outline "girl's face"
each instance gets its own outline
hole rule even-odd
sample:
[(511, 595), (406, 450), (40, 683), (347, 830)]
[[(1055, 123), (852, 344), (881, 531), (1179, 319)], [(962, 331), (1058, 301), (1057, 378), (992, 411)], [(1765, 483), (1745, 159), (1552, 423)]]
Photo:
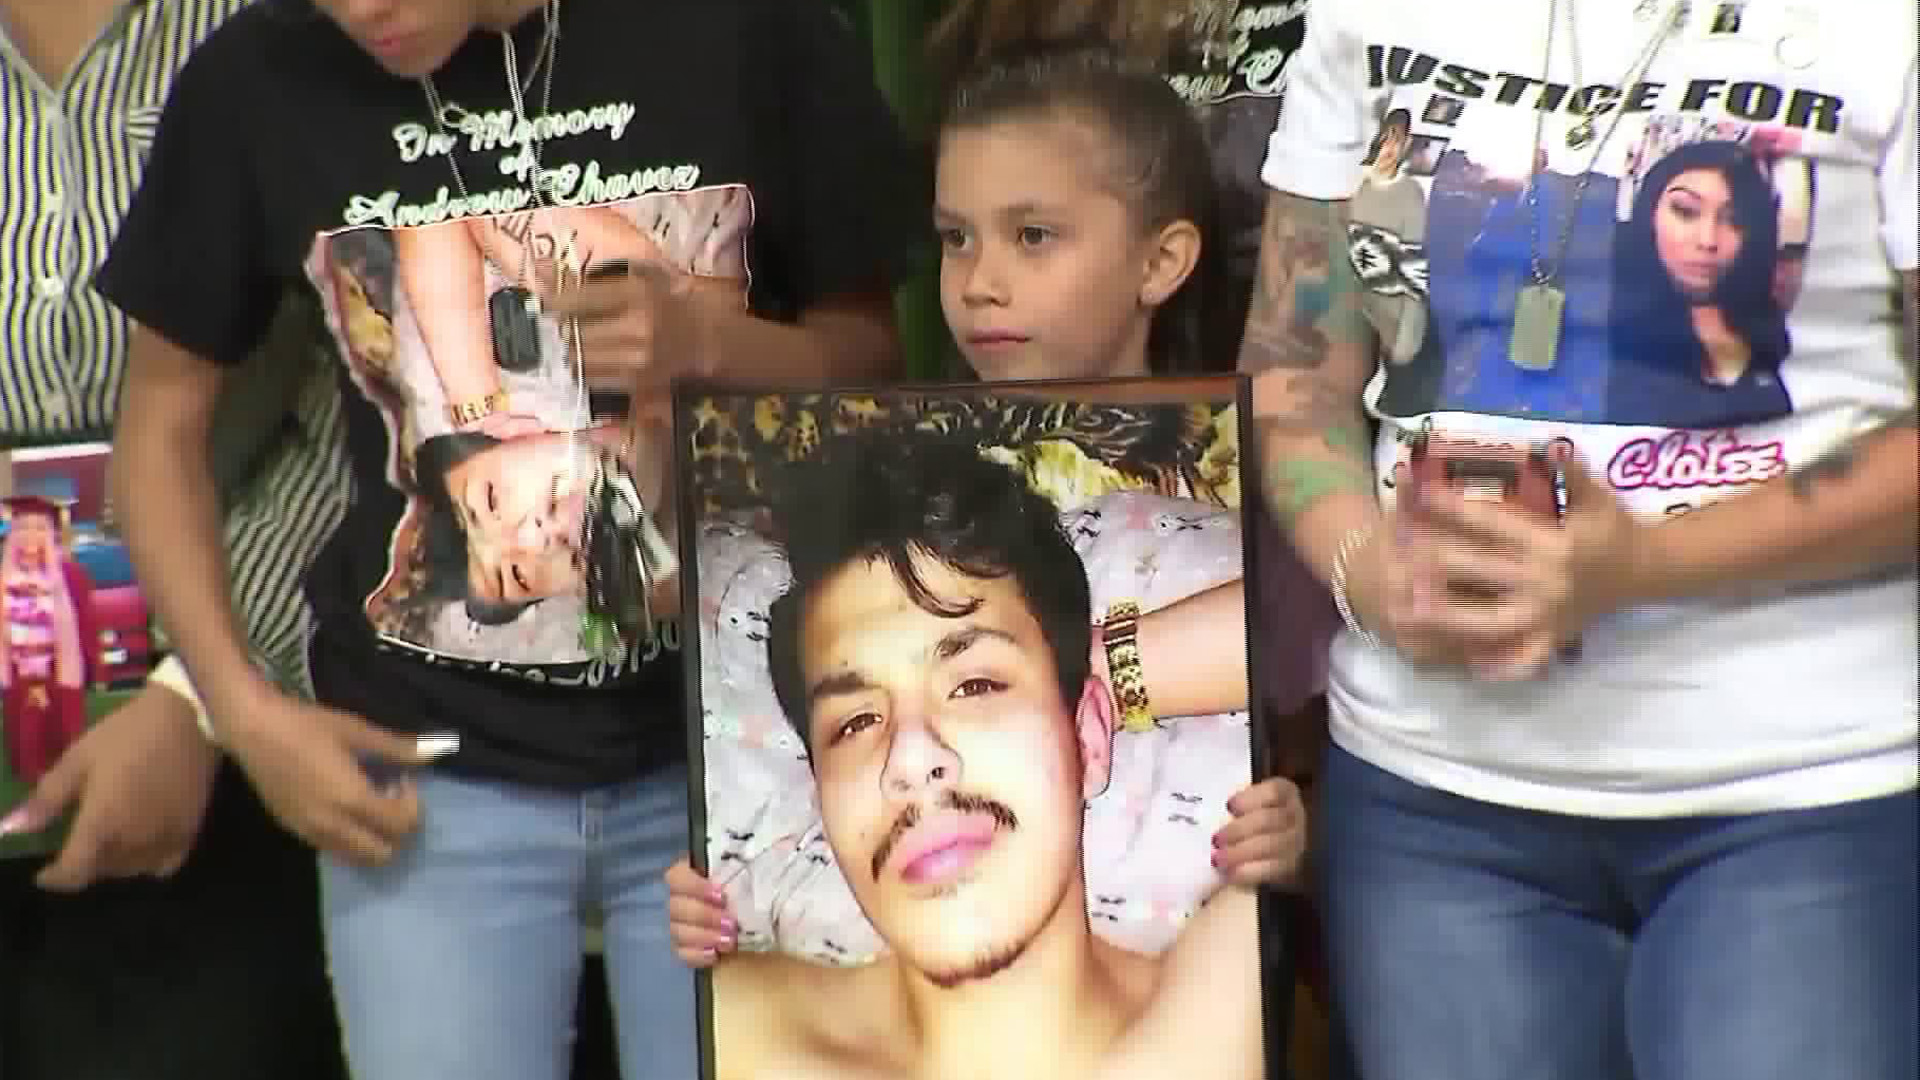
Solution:
[(1723, 174), (1714, 169), (1694, 169), (1677, 174), (1667, 185), (1656, 203), (1653, 222), (1657, 253), (1680, 291), (1696, 299), (1707, 299), (1741, 251), (1743, 233), (1736, 217), (1732, 194)]
[(960, 352), (982, 380), (1119, 376), (1146, 374), (1146, 346), (1153, 309), (1171, 293), (1154, 280), (1160, 242), (1139, 227), (1127, 204), (1103, 180), (1113, 161), (1103, 133), (1068, 118), (1030, 117), (950, 130), (942, 136), (937, 169), (934, 219), (942, 250), (940, 284), (943, 312)]

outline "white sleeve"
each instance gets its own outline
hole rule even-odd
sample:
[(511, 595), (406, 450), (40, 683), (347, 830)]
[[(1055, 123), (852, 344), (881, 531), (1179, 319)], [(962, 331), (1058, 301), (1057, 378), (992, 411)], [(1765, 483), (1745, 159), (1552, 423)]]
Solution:
[(1331, 200), (1348, 198), (1357, 189), (1362, 161), (1376, 123), (1369, 120), (1370, 89), (1364, 42), (1354, 27), (1354, 13), (1368, 5), (1362, 0), (1330, 0), (1309, 6), (1302, 45), (1290, 61), (1284, 81), (1282, 107), (1262, 168), (1262, 179), (1270, 188), (1307, 198)]
[(1920, 138), (1915, 134), (1920, 118), (1916, 113), (1916, 96), (1920, 91), (1920, 60), (1909, 64), (1904, 83), (1905, 97), (1898, 111), (1879, 170), (1879, 183), (1882, 212), (1881, 233), (1888, 257), (1896, 270), (1910, 271), (1920, 267), (1920, 185), (1916, 181), (1916, 172), (1920, 167)]

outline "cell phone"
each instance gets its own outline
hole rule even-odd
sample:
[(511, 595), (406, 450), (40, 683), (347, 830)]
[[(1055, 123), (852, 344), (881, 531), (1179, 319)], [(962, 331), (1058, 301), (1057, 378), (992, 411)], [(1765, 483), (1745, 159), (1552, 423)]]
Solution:
[[(1552, 452), (1552, 443), (1533, 443), (1523, 447), (1495, 447), (1434, 432), (1430, 426), (1414, 436), (1407, 471), (1416, 504), (1424, 492), (1454, 490), (1469, 499), (1514, 505), (1557, 525), (1565, 520), (1567, 493), (1564, 470)], [(1453, 582), (1448, 589), (1467, 598), (1496, 599), (1499, 590), (1472, 583)], [(1562, 662), (1579, 660), (1582, 647), (1578, 639), (1562, 643), (1557, 655)]]
[(1546, 520), (1558, 522), (1565, 518), (1565, 473), (1553, 459), (1546, 443), (1512, 448), (1496, 447), (1451, 437), (1427, 429), (1414, 436), (1408, 463), (1408, 477), (1417, 501), (1422, 494), (1440, 490), (1456, 491), (1470, 500), (1509, 504), (1536, 514)]

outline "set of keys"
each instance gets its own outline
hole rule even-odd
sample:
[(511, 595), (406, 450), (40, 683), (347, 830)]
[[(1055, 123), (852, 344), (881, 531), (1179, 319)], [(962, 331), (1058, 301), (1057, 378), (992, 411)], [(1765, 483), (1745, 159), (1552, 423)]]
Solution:
[(612, 663), (637, 646), (650, 646), (657, 631), (653, 610), (652, 590), (679, 572), (678, 560), (622, 463), (615, 454), (602, 453), (589, 496), (582, 550), (586, 553), (586, 611), (582, 618), (582, 645), (590, 652)]

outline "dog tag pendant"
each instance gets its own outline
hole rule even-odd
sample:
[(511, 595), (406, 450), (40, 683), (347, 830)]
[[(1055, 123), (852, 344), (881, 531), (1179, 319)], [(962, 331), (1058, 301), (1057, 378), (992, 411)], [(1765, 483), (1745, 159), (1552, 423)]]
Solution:
[(1565, 304), (1565, 294), (1560, 288), (1548, 282), (1534, 282), (1520, 288), (1516, 297), (1512, 333), (1509, 350), (1510, 363), (1523, 370), (1545, 371), (1554, 368), (1561, 333)]

